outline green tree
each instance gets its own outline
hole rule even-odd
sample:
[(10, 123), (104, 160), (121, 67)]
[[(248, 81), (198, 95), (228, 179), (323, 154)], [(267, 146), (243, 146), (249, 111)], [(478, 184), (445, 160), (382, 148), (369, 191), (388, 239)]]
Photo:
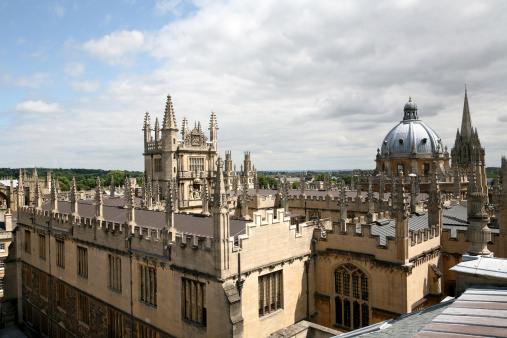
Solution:
[(109, 185), (112, 177), (114, 178), (114, 182), (115, 186), (120, 186), (125, 184), (125, 179), (126, 175), (125, 172), (117, 170), (113, 170), (115, 171), (111, 171), (106, 175), (104, 184), (107, 185)]

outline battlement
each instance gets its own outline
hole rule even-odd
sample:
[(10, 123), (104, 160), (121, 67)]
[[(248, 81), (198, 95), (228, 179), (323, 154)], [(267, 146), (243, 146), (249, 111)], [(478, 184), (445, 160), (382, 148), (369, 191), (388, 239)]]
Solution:
[(426, 228), (411, 232), (411, 245), (414, 246), (421, 243), (440, 236), (440, 226), (435, 224)]

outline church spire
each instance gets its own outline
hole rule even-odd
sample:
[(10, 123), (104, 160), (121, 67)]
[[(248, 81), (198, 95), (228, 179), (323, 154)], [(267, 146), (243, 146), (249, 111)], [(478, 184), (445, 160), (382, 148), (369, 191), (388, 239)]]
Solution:
[(163, 129), (173, 129), (177, 130), (176, 121), (170, 94), (169, 96), (168, 94), (167, 99), (165, 111), (163, 123)]
[(469, 139), (472, 135), (473, 131), (472, 127), (470, 114), (466, 87), (465, 88), (465, 94), (463, 112), (461, 130), (461, 136), (465, 139)]

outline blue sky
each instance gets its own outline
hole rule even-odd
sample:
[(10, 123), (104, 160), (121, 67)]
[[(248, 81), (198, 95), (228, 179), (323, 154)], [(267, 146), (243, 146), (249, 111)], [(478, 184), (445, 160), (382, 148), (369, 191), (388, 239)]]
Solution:
[(419, 107), (419, 117), (439, 135), (450, 149), (461, 120), (464, 86), (467, 82), (473, 126), (477, 127), (489, 166), (500, 166), (500, 156), (506, 154), (507, 106), (507, 2), (503, 1), (264, 1), (64, 1), (0, 1), (0, 124), (3, 146), (3, 167), (72, 167), (143, 170), (142, 126), (145, 112), (149, 110), (152, 120), (162, 117), (167, 93), (172, 94), (178, 125), (186, 115), (191, 125), (197, 120), (207, 127), (211, 110), (216, 112), (219, 125), (219, 151), (231, 150), (238, 167), (244, 151), (249, 151), (258, 170), (374, 168), (375, 151), (391, 128), (401, 119), (403, 107), (410, 94)]

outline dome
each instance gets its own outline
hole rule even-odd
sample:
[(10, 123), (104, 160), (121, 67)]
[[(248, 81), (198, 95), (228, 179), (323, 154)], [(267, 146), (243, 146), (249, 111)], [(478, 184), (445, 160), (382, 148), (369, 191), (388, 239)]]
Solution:
[(405, 104), (404, 109), (405, 110), (417, 110), (417, 106), (411, 99), (411, 97), (410, 97), (408, 102)]
[(410, 98), (404, 108), (404, 119), (387, 134), (381, 147), (381, 155), (383, 156), (387, 155), (387, 149), (389, 148), (389, 155), (404, 154), (411, 154), (414, 148), (417, 154), (433, 154), (437, 153), (438, 145), (442, 149), (442, 143), (440, 138), (433, 130), (417, 118), (417, 106)]

